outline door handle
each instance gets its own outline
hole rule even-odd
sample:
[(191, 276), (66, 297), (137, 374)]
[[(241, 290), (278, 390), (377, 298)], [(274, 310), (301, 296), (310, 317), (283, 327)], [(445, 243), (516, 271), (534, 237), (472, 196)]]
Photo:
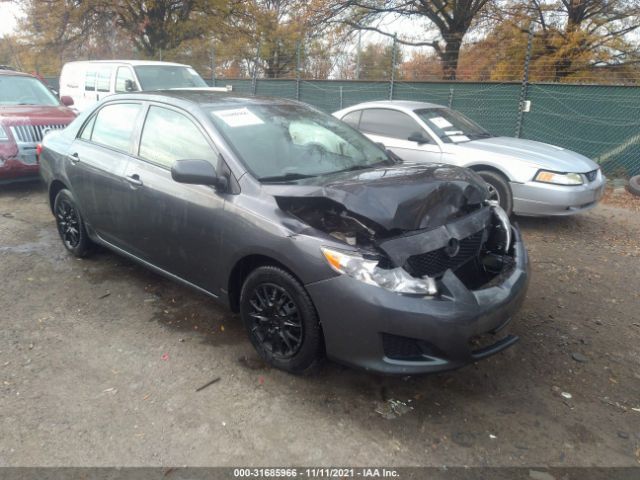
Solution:
[(77, 164), (80, 160), (79, 155), (77, 152), (71, 153), (73, 154), (68, 155), (68, 157), (73, 164)]
[(138, 174), (133, 174), (133, 175), (125, 177), (128, 182), (132, 185), (138, 187), (143, 185), (143, 183)]

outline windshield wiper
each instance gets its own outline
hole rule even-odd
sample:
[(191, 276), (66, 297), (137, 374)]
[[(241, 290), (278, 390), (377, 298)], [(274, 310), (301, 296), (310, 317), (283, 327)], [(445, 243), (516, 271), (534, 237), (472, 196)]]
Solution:
[(486, 132), (482, 133), (478, 133), (470, 134), (466, 135), (470, 138), (479, 138), (477, 139), (484, 138), (489, 138), (494, 137), (494, 135), (490, 133)]
[(283, 175), (271, 176), (263, 177), (259, 178), (259, 181), (265, 183), (269, 183), (286, 182), (293, 181), (301, 179), (310, 178), (318, 175), (311, 175), (296, 173), (288, 173)]

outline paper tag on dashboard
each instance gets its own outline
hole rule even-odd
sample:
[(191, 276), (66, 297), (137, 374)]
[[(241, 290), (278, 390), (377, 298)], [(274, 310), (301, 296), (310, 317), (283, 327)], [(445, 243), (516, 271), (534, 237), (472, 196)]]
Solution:
[(231, 127), (238, 127), (263, 124), (264, 122), (257, 116), (245, 107), (243, 108), (224, 110), (211, 112)]
[(447, 120), (443, 117), (435, 117), (430, 119), (430, 122), (434, 124), (437, 127), (443, 129), (447, 128), (452, 126), (452, 124)]

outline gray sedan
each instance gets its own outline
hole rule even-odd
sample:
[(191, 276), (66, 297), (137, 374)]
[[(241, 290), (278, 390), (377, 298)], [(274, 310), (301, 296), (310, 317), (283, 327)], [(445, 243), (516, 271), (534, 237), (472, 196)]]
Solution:
[(78, 117), (66, 130), (46, 135), (41, 154), (41, 173), (48, 187), (49, 199), (64, 248), (76, 256), (88, 255), (97, 243), (214, 298), (240, 314), (251, 342), (267, 363), (298, 374), (313, 369), (325, 354), (336, 361), (385, 373), (404, 374), (432, 372), (459, 367), (501, 351), (518, 341), (503, 330), (524, 299), (528, 278), (527, 254), (518, 231), (501, 208), (489, 202), (485, 183), (473, 171), (447, 165), (405, 164), (352, 128), (330, 116), (296, 102), (279, 99), (251, 98), (188, 90), (112, 95)]
[(408, 101), (379, 101), (359, 104), (336, 112), (333, 115), (361, 131), (372, 140), (382, 144), (405, 160), (411, 162), (441, 162), (470, 168), (479, 173), (488, 184), (492, 197), (509, 213), (532, 216), (569, 215), (594, 207), (604, 194), (605, 178), (597, 164), (585, 156), (563, 148), (535, 141), (492, 135), (473, 121), (456, 111), (437, 104)]

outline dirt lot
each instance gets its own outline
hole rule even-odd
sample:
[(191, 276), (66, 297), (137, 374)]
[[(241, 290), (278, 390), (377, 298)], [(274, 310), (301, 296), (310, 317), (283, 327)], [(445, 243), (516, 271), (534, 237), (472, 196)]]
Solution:
[[(418, 378), (383, 378), (330, 363), (315, 377), (299, 378), (266, 368), (256, 359), (238, 320), (202, 295), (163, 279), (105, 250), (84, 261), (67, 256), (59, 240), (41, 186), (28, 184), (0, 189), (0, 465), (496, 465), (575, 465), (638, 466), (640, 458), (640, 212), (630, 195), (620, 193), (590, 213), (567, 219), (520, 219), (532, 261), (533, 276), (525, 307), (511, 325), (522, 341), (507, 352), (455, 372)], [(382, 417), (390, 399), (406, 403), (396, 418)], [(194, 390), (218, 376), (221, 380), (200, 392)]]

